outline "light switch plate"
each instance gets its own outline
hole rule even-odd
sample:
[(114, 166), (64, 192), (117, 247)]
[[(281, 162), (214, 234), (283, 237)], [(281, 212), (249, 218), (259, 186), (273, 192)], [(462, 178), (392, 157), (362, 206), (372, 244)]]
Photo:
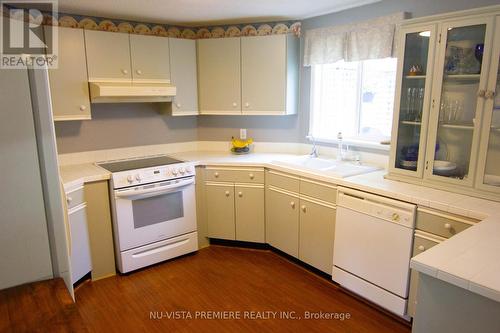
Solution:
[(240, 129), (240, 139), (242, 140), (246, 140), (247, 136), (247, 130), (245, 129)]

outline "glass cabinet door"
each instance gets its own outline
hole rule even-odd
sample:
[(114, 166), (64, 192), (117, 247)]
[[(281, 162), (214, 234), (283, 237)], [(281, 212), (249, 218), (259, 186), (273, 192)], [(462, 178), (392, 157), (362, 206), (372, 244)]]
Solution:
[(481, 138), (479, 164), (478, 187), (489, 190), (500, 192), (500, 37), (500, 17), (497, 17), (493, 49), (489, 73), (488, 84), (484, 94), (485, 104), (485, 109), (484, 122), (482, 130), (483, 137)]
[(428, 161), (426, 165), (426, 174), (431, 178), (443, 180), (458, 184), (472, 186), (480, 131), (480, 122), (484, 101), (482, 97), (486, 83), (488, 66), (483, 65), (483, 58), (491, 48), (491, 43), (488, 44), (492, 23), (492, 19), (477, 19), (442, 25), (439, 47), (440, 54), (436, 72), (439, 71), (437, 79), (438, 85), (434, 91), (433, 102), (433, 118), (430, 122), (430, 134), (427, 147)]
[(398, 85), (397, 90), (400, 94), (396, 97), (394, 122), (395, 136), (397, 140), (395, 150), (391, 155), (391, 165), (394, 171), (399, 173), (421, 177), (422, 173), (424, 153), (425, 149), (422, 148), (425, 144), (430, 94), (430, 85), (432, 78), (432, 64), (436, 31), (435, 26), (431, 25), (402, 31), (402, 52), (399, 57), (400, 61), (398, 69)]

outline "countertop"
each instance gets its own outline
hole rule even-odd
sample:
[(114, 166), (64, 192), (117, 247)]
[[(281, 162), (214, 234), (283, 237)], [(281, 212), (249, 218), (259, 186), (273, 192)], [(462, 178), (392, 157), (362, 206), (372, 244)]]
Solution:
[[(360, 190), (416, 204), (422, 207), (428, 207), (443, 211), (482, 220), (476, 225), (432, 248), (412, 258), (410, 266), (419, 272), (424, 273), (497, 301), (500, 302), (500, 203), (422, 186), (384, 179), (386, 171), (382, 170), (346, 178), (338, 178), (319, 171), (313, 171), (301, 168), (282, 165), (277, 161), (285, 161), (298, 156), (290, 154), (268, 153), (255, 153), (247, 155), (236, 155), (226, 152), (216, 152), (192, 151), (172, 154), (168, 155), (181, 160), (194, 162), (198, 165), (267, 167), (301, 176)], [(61, 166), (61, 176), (65, 189), (87, 182), (110, 179), (110, 172), (91, 163)]]

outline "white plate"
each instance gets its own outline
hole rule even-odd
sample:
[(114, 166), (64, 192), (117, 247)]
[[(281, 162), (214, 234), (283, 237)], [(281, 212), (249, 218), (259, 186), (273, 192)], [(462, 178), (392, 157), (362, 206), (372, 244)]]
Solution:
[(453, 162), (448, 161), (436, 160), (434, 161), (433, 170), (436, 171), (441, 172), (452, 171), (456, 169), (457, 168), (457, 164)]
[(484, 183), (488, 185), (495, 186), (500, 186), (500, 176), (493, 175), (487, 174), (484, 177)]

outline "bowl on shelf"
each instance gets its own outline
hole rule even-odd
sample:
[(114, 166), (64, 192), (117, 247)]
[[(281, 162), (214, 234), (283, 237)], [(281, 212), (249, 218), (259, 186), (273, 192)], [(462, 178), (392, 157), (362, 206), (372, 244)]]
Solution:
[(400, 167), (404, 169), (412, 170), (416, 170), (417, 168), (417, 161), (415, 160), (400, 160)]
[(435, 174), (445, 176), (450, 176), (455, 174), (457, 168), (457, 164), (453, 162), (449, 161), (441, 160), (435, 160), (433, 166), (434, 175)]

